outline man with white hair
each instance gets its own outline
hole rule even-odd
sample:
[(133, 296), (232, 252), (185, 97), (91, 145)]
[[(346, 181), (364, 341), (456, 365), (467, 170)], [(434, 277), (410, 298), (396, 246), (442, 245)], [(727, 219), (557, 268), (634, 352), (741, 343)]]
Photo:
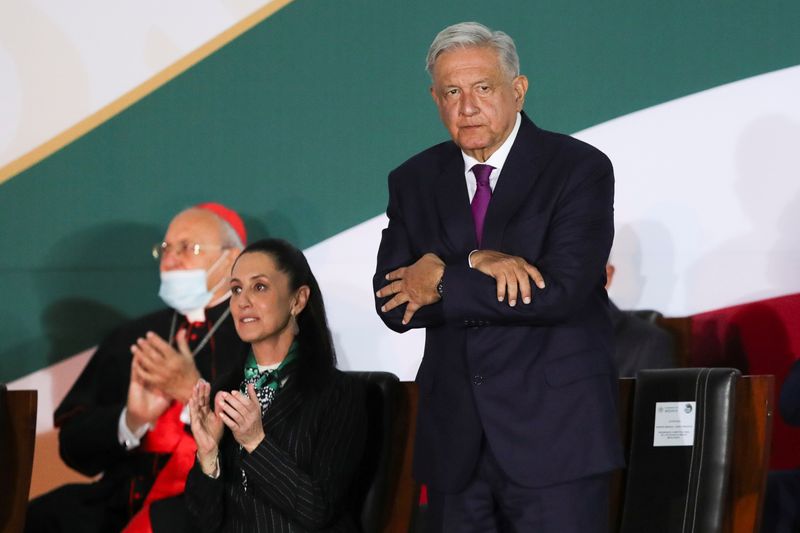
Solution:
[(194, 462), (195, 448), (188, 426), (186, 405), (199, 378), (210, 381), (219, 375), (241, 369), (248, 347), (238, 339), (228, 306), (230, 268), (246, 243), (246, 230), (239, 214), (218, 203), (203, 203), (183, 211), (171, 221), (163, 241), (153, 247), (153, 257), (159, 261), (161, 281), (159, 295), (168, 307), (120, 326), (103, 341), (55, 413), (55, 424), (59, 429), (60, 454), (67, 465), (88, 476), (103, 475), (95, 483), (66, 485), (30, 502), (26, 531), (102, 532), (111, 531), (180, 531), (186, 516), (181, 496), (188, 471)]
[(615, 401), (617, 390), (604, 267), (613, 238), (613, 169), (607, 157), (595, 148), (568, 136), (540, 130), (522, 111), (529, 80), (521, 75), (515, 45), (509, 36), (476, 23), (462, 23), (443, 29), (430, 46), (426, 64), (432, 80), (431, 94), (452, 140), (420, 152), (389, 175), (388, 226), (383, 233), (373, 282), (379, 316), (396, 332), (426, 327), (425, 353), (417, 376), (420, 392), (415, 454), (415, 477), (428, 486), (430, 530), (449, 532), (507, 531), (579, 533), (607, 531), (610, 472), (623, 464)]

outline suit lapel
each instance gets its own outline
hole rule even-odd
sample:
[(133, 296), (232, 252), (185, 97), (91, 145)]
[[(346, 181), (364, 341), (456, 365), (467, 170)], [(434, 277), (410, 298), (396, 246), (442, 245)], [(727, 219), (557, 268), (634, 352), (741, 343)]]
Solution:
[(504, 231), (510, 219), (529, 196), (543, 165), (545, 151), (539, 130), (523, 112), (521, 125), (511, 150), (501, 172), (490, 202), (485, 220), (482, 247), (487, 249), (500, 250)]
[(464, 163), (460, 151), (453, 145), (454, 149), (451, 156), (446, 159), (441, 169), (441, 173), (436, 180), (436, 186), (435, 193), (437, 208), (444, 235), (443, 243), (447, 250), (436, 251), (446, 257), (459, 254), (477, 248), (477, 242), (474, 230), (474, 226), (464, 174)]
[(264, 414), (263, 420), (266, 426), (270, 426), (280, 424), (298, 408), (302, 403), (302, 398), (297, 389), (297, 378), (294, 371), (275, 397), (273, 402)]

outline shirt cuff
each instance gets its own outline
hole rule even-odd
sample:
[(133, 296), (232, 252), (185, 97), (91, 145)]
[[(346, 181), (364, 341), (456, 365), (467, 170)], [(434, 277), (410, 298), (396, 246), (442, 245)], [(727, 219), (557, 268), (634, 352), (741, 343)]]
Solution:
[(191, 423), (190, 411), (188, 401), (183, 407), (179, 416), (180, 421), (186, 425), (190, 425)]
[(470, 252), (468, 256), (468, 265), (471, 269), (474, 268), (471, 259), (473, 255), (473, 254), (480, 250), (476, 249)]
[(135, 432), (130, 429), (127, 425), (126, 421), (127, 406), (122, 411), (118, 423), (118, 439), (120, 444), (124, 446), (127, 451), (131, 450), (139, 446), (142, 438), (152, 427), (150, 423), (146, 423)]

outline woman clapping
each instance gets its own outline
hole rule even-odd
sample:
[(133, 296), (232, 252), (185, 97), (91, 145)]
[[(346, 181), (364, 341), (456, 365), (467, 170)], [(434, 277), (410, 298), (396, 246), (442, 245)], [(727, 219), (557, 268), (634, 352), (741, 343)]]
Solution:
[(362, 455), (366, 432), (364, 389), (354, 379), (335, 369), (335, 357), (320, 290), (303, 253), (283, 240), (271, 239), (253, 243), (244, 250), (232, 268), (230, 307), (238, 335), (253, 348), (241, 372), (218, 380), (217, 391), (212, 397), (210, 383), (199, 381), (190, 402), (191, 425), (197, 446), (197, 460), (187, 480), (186, 500), (196, 528), (206, 531), (357, 531), (355, 517), (350, 516), (352, 480)]

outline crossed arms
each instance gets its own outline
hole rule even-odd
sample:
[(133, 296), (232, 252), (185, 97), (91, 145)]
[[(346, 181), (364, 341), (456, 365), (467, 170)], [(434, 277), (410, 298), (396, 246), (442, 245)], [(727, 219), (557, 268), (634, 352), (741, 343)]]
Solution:
[[(423, 306), (434, 304), (441, 299), (437, 287), (444, 274), (445, 264), (439, 257), (432, 253), (427, 253), (413, 264), (389, 272), (384, 278), (389, 282), (375, 293), (378, 298), (391, 298), (381, 306), (381, 311), (385, 313), (406, 303), (405, 311), (401, 320), (403, 325), (409, 324), (415, 313)], [(540, 272), (523, 258), (489, 250), (478, 250), (470, 254), (469, 260), (470, 266), (495, 280), (497, 301), (502, 302), (507, 299), (509, 307), (515, 307), (519, 298), (526, 305), (532, 302), (532, 280), (539, 289), (545, 289), (545, 282)]]
[[(407, 220), (420, 214), (402, 210), (399, 178), (396, 174), (390, 175), (389, 225), (383, 232), (373, 284), (379, 315), (391, 329), (401, 332), (411, 328), (427, 327), (478, 319), (485, 323), (543, 325), (563, 322), (578, 312), (589, 296), (601, 283), (613, 236), (613, 170), (607, 158), (597, 151), (592, 151), (593, 156), (584, 158), (565, 170), (565, 177), (549, 181), (560, 185), (546, 189), (547, 201), (540, 207), (545, 227), (515, 226), (515, 235), (524, 240), (528, 233), (545, 232), (541, 247), (526, 247), (525, 241), (515, 242), (524, 253), (516, 256), (497, 250), (478, 250), (469, 255), (465, 252), (446, 258), (429, 251), (433, 247), (424, 235), (412, 235)], [(443, 300), (436, 290), (439, 280), (443, 280)], [(544, 186), (532, 194), (541, 193)]]

